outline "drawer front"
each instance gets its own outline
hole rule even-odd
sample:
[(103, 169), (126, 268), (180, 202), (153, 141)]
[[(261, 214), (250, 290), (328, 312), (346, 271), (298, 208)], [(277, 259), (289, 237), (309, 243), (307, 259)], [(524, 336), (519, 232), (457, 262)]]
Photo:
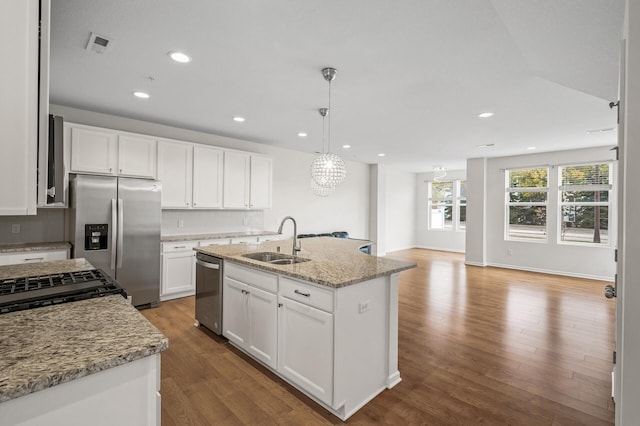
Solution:
[(229, 277), (246, 284), (248, 284), (272, 293), (277, 293), (278, 289), (278, 276), (270, 273), (257, 270), (258, 269), (244, 267), (230, 262), (225, 262), (224, 267), (224, 273), (225, 277)]
[(199, 241), (199, 247), (205, 247), (211, 245), (226, 245), (230, 244), (230, 239), (226, 238), (220, 238), (222, 239), (217, 239), (203, 240)]
[(259, 237), (256, 236), (252, 237), (242, 237), (232, 238), (231, 240), (231, 244), (246, 243), (256, 243), (258, 242), (258, 238)]
[(16, 254), (4, 254), (0, 255), (0, 265), (18, 264), (35, 263), (59, 260), (63, 260), (68, 259), (67, 250), (51, 250), (49, 251), (39, 251), (27, 252)]
[(168, 242), (162, 243), (162, 253), (172, 252), (185, 251), (189, 251), (198, 246), (198, 241), (178, 241), (176, 242)]
[(329, 312), (333, 312), (334, 304), (334, 292), (330, 290), (326, 290), (284, 277), (280, 277), (280, 294), (285, 297)]

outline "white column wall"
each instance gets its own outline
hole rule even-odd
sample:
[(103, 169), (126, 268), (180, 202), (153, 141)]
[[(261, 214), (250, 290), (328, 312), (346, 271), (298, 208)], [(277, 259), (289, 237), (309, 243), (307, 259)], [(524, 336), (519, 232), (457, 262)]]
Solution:
[(465, 249), (466, 255), (466, 263), (470, 265), (486, 266), (486, 205), (487, 191), (486, 178), (487, 158), (476, 158), (467, 160), (467, 224)]
[(411, 248), (415, 247), (416, 231), (415, 227), (416, 219), (416, 184), (415, 173), (387, 168), (385, 186), (386, 186), (385, 241), (386, 251), (389, 252)]

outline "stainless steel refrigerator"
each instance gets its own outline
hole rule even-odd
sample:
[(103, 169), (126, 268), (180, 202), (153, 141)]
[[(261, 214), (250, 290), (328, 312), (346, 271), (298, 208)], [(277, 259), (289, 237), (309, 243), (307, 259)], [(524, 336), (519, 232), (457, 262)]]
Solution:
[(70, 182), (70, 200), (69, 219), (70, 239), (73, 244), (73, 258), (85, 258), (97, 268), (101, 269), (118, 281), (132, 298), (133, 305), (138, 307), (157, 306), (159, 302), (160, 282), (161, 186), (159, 181), (141, 179), (90, 175), (74, 175)]

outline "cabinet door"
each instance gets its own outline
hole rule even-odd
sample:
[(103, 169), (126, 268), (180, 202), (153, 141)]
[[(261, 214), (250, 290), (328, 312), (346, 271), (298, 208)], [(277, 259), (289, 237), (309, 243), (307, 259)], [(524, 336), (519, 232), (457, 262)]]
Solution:
[(333, 357), (334, 337), (333, 328), (334, 318), (332, 314), (280, 296), (278, 315), (279, 326), (278, 331), (278, 371), (285, 377), (328, 405), (332, 406), (333, 388)]
[(162, 181), (162, 208), (190, 208), (191, 204), (192, 182), (192, 162), (193, 148), (191, 144), (185, 143), (166, 141), (158, 141), (158, 179)]
[(272, 159), (267, 157), (255, 156), (251, 156), (250, 197), (249, 207), (253, 209), (260, 209), (271, 208), (272, 204), (272, 199), (271, 195), (272, 187)]
[(36, 214), (37, 145), (38, 141), (38, 17), (39, 2), (35, 0), (12, 0), (0, 2), (0, 36), (2, 40), (3, 62), (0, 81), (0, 128), (2, 132), (0, 162), (0, 215), (17, 215)]
[(277, 348), (277, 295), (267, 292), (252, 286), (248, 286), (249, 306), (249, 324), (248, 349), (249, 353), (273, 369), (277, 368), (276, 360)]
[(247, 291), (247, 285), (226, 276), (225, 275), (223, 286), (223, 335), (238, 346), (245, 348), (248, 337), (247, 335), (248, 325), (248, 311), (247, 306), (248, 302)]
[(116, 175), (117, 151), (117, 134), (96, 129), (72, 128), (71, 139), (71, 172), (82, 172), (112, 175)]
[(224, 173), (223, 208), (249, 208), (249, 195), (250, 155), (248, 154), (228, 151), (224, 153)]
[(163, 300), (167, 300), (170, 295), (178, 293), (185, 295), (195, 292), (195, 251), (188, 251), (186, 252), (173, 252), (163, 253), (162, 277), (161, 296)]
[(119, 136), (118, 143), (118, 173), (121, 175), (156, 179), (157, 151), (157, 141), (152, 139), (137, 137), (126, 135), (128, 136)]
[(194, 146), (193, 169), (193, 208), (222, 208), (222, 203), (223, 158), (223, 151), (219, 149), (199, 146)]

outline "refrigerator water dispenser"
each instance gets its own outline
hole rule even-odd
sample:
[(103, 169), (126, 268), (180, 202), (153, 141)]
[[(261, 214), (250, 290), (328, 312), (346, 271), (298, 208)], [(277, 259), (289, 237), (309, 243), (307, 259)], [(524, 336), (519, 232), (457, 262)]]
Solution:
[(107, 250), (108, 232), (108, 224), (85, 224), (85, 250)]

